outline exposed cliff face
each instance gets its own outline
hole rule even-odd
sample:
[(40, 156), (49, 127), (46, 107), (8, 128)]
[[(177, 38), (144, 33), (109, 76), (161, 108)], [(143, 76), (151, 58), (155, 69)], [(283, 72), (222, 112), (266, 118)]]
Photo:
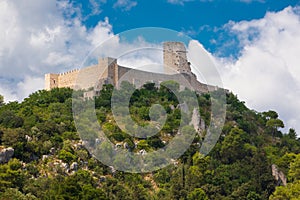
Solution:
[(194, 108), (192, 118), (192, 122), (191, 120), (190, 125), (193, 125), (194, 129), (198, 132), (197, 133), (201, 135), (202, 133), (205, 129), (205, 124), (203, 119), (201, 119), (201, 117), (199, 113), (199, 109), (198, 108)]
[(275, 179), (278, 183), (276, 184), (286, 186), (287, 184), (287, 179), (282, 171), (281, 172), (275, 164), (273, 164), (272, 167), (272, 174)]
[(7, 163), (12, 157), (14, 153), (14, 149), (10, 147), (2, 149), (0, 151), (0, 163)]

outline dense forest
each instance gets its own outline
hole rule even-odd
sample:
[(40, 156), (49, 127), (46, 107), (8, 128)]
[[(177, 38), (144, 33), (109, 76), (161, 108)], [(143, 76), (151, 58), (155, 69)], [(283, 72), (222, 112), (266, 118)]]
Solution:
[[(73, 91), (68, 88), (57, 88), (50, 91), (41, 90), (32, 94), (21, 102), (5, 103), (0, 95), (0, 149), (3, 157), (5, 150), (13, 148), (13, 154), (11, 158), (1, 160), (0, 169), (0, 199), (10, 200), (57, 199), (83, 200), (100, 199), (144, 200), (153, 199), (185, 199), (189, 200), (224, 199), (228, 200), (239, 199), (250, 200), (271, 199), (275, 200), (300, 199), (300, 143), (295, 131), (291, 128), (286, 134), (280, 131), (284, 126), (277, 113), (271, 110), (262, 113), (251, 110), (232, 93), (226, 93), (227, 110), (226, 120), (222, 133), (215, 147), (207, 156), (202, 156), (198, 151), (206, 131), (194, 138), (192, 145), (176, 162), (162, 169), (157, 170), (151, 173), (128, 173), (116, 170), (111, 167), (103, 165), (88, 152), (76, 130), (72, 112), (72, 99)], [(99, 96), (95, 98), (96, 113), (98, 121), (108, 138), (115, 144), (126, 144), (127, 148), (134, 152), (144, 150), (148, 152), (163, 147), (174, 135), (179, 126), (182, 113), (175, 95), (164, 87), (157, 88), (154, 84), (150, 83), (135, 91), (130, 101), (130, 113), (135, 122), (143, 125), (149, 121), (149, 109), (152, 104), (160, 104), (165, 108), (167, 115), (167, 120), (158, 135), (138, 140), (122, 131), (114, 121), (111, 111), (111, 97), (113, 89), (113, 85), (104, 85)], [(210, 119), (211, 94), (205, 94), (197, 95), (200, 116), (208, 126)], [(287, 177), (287, 185), (272, 175), (272, 165), (276, 165), (278, 170)], [(78, 95), (82, 95), (82, 91), (77, 91)]]

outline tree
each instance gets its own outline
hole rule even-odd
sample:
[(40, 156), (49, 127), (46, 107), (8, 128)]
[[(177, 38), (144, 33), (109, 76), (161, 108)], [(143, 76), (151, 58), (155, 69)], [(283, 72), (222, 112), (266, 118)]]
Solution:
[(277, 112), (270, 110), (266, 112), (261, 113), (263, 114), (263, 115), (267, 120), (272, 119), (277, 119), (278, 117), (278, 116)]
[(300, 199), (300, 154), (296, 155), (292, 162), (290, 164), (290, 169), (288, 175), (290, 181), (292, 181), (285, 186), (281, 186), (277, 187), (275, 191), (270, 197), (271, 200), (277, 200), (296, 199)]
[(290, 128), (289, 131), (288, 136), (292, 139), (296, 140), (297, 138), (297, 134), (295, 130), (296, 129)]
[(0, 192), (6, 191), (8, 187), (9, 188), (18, 188), (18, 189), (23, 187), (25, 179), (25, 175), (23, 170), (22, 169), (22, 163), (18, 160), (14, 158), (15, 159), (11, 159), (8, 163), (4, 165), (0, 165)]
[(208, 200), (208, 198), (206, 194), (203, 189), (199, 188), (195, 188), (192, 192), (188, 194), (187, 199), (190, 200)]
[(285, 186), (281, 186), (277, 187), (274, 193), (270, 196), (270, 200), (282, 200), (295, 199), (295, 200), (300, 198), (300, 181), (296, 181), (298, 182), (290, 183), (289, 183)]
[(267, 121), (266, 126), (271, 130), (273, 138), (274, 138), (275, 134), (276, 133), (278, 132), (278, 128), (284, 128), (284, 124), (282, 120), (278, 119), (275, 119), (271, 118), (271, 119)]
[(1, 94), (0, 97), (0, 106), (4, 105), (4, 98)]
[(37, 200), (37, 199), (34, 195), (30, 194), (27, 194), (25, 195), (22, 193), (17, 189), (13, 188), (10, 188), (6, 190), (0, 197), (0, 198), (4, 200), (4, 199), (7, 200)]
[(247, 135), (242, 129), (236, 128), (232, 128), (229, 134), (227, 135), (222, 143), (220, 154), (222, 158), (222, 160), (226, 163), (230, 163), (234, 162), (238, 159), (242, 159), (245, 155), (246, 154), (246, 150), (244, 147), (247, 141)]
[(24, 120), (20, 117), (18, 116), (13, 112), (9, 110), (6, 110), (1, 113), (0, 114), (0, 125), (1, 123), (4, 127), (9, 128), (17, 128), (23, 126)]
[(298, 154), (298, 156), (297, 154), (295, 158), (290, 164), (290, 169), (288, 174), (289, 178), (290, 179), (295, 181), (298, 180), (300, 181), (300, 154)]

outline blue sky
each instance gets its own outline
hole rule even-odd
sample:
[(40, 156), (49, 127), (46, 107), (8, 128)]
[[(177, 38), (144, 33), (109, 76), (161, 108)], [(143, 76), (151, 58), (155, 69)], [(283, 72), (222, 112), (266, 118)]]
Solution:
[[(243, 0), (188, 0), (173, 0), (169, 1), (165, 0), (152, 0), (132, 1), (128, 0), (118, 1), (124, 3), (117, 6), (117, 1), (95, 1), (78, 0), (73, 3), (82, 10), (83, 23), (88, 27), (92, 28), (96, 26), (99, 20), (108, 17), (114, 33), (119, 33), (131, 29), (142, 27), (163, 27), (182, 32), (202, 43), (210, 52), (218, 52), (223, 56), (236, 55), (239, 51), (236, 45), (237, 43), (235, 36), (231, 34), (223, 27), (230, 21), (238, 21), (258, 19), (263, 18), (267, 11), (276, 12), (281, 10), (288, 6), (294, 6), (299, 5), (299, 1), (295, 0)], [(233, 43), (230, 48), (223, 49), (223, 43), (229, 41)], [(97, 2), (101, 8), (95, 12), (94, 4), (90, 2)], [(94, 12), (96, 14), (90, 14)]]
[[(133, 44), (129, 44), (118, 39), (117, 34), (131, 29), (145, 27), (159, 27), (171, 29), (187, 35), (202, 44), (218, 69), (224, 87), (232, 91), (252, 109), (263, 111), (271, 109), (276, 110), (284, 121), (287, 128), (293, 127), (300, 133), (300, 79), (300, 4), (298, 0), (140, 0), (42, 0), (0, 0), (0, 94), (4, 95), (5, 101), (21, 100), (33, 92), (44, 88), (44, 73), (57, 73), (78, 68), (91, 49), (95, 48), (103, 41), (113, 38), (111, 45), (106, 47), (106, 55), (116, 55), (131, 48)], [(154, 59), (151, 58), (137, 60), (124, 60), (128, 64), (141, 63), (146, 64)], [(136, 42), (137, 47), (150, 44), (142, 40)], [(153, 58), (158, 58), (155, 52)], [(188, 50), (192, 48), (187, 44)]]

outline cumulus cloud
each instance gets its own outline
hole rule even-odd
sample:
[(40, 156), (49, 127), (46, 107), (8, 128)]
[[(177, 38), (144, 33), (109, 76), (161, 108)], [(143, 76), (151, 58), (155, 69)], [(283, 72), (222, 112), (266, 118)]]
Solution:
[[(179, 5), (183, 5), (187, 2), (197, 1), (195, 0), (167, 0), (167, 2), (172, 4)], [(235, 0), (235, 2), (247, 3), (258, 2), (263, 3), (266, 1), (264, 0)], [(216, 0), (197, 0), (200, 2), (213, 2)]]
[(168, 3), (180, 5), (184, 5), (184, 3), (192, 1), (195, 1), (193, 0), (167, 0)]
[(136, 1), (128, 0), (117, 0), (117, 2), (112, 6), (115, 8), (119, 8), (125, 11), (128, 11), (134, 7), (137, 6), (137, 2)]
[(269, 12), (261, 19), (248, 21), (234, 22), (230, 22), (225, 26), (227, 30), (237, 35), (240, 45), (243, 47), (240, 56), (235, 60), (223, 58), (216, 58), (223, 81), (224, 85), (238, 95), (240, 99), (244, 100), (249, 107), (261, 111), (272, 109), (277, 111), (286, 124), (288, 128), (293, 127), (300, 133), (300, 101), (298, 100), (300, 96), (300, 62), (299, 58), (300, 46), (300, 7), (288, 7), (283, 10), (278, 12)]
[[(89, 29), (82, 24), (82, 16), (79, 9), (67, 0), (62, 0), (57, 2), (50, 0), (46, 0), (42, 3), (37, 0), (29, 0), (25, 3), (20, 0), (12, 1), (4, 0), (0, 2), (0, 45), (0, 94), (4, 95), (6, 101), (21, 100), (33, 92), (44, 87), (44, 74), (64, 72), (76, 68), (80, 68), (82, 64), (90, 64), (88, 63), (82, 63), (88, 55), (96, 60), (101, 56), (122, 57), (119, 62), (122, 64), (137, 67), (138, 62), (133, 62), (133, 58), (134, 54), (122, 55), (128, 52), (144, 47), (156, 47), (156, 45), (150, 44), (139, 38), (129, 44), (125, 41), (121, 42), (119, 37), (113, 33), (108, 17), (101, 21), (94, 27)], [(156, 56), (150, 58), (146, 53), (145, 57), (139, 56), (139, 60), (145, 65), (161, 59)], [(101, 42), (105, 42), (102, 46), (98, 47)]]
[(84, 58), (97, 42), (105, 41), (112, 36), (112, 28), (109, 23), (108, 19), (101, 21), (94, 29), (88, 29), (81, 23), (79, 11), (68, 1), (61, 1), (57, 2), (50, 0), (46, 0), (42, 2), (35, 0), (29, 0), (26, 2), (19, 0), (13, 1), (3, 0), (0, 4), (0, 80), (1, 80), (0, 91), (5, 97), (6, 101), (15, 100), (20, 100), (37, 89), (42, 89), (44, 84), (43, 77), (45, 73), (54, 72), (62, 72), (79, 66)]
[(238, 1), (245, 3), (249, 3), (256, 2), (265, 3), (265, 0), (235, 0)]

